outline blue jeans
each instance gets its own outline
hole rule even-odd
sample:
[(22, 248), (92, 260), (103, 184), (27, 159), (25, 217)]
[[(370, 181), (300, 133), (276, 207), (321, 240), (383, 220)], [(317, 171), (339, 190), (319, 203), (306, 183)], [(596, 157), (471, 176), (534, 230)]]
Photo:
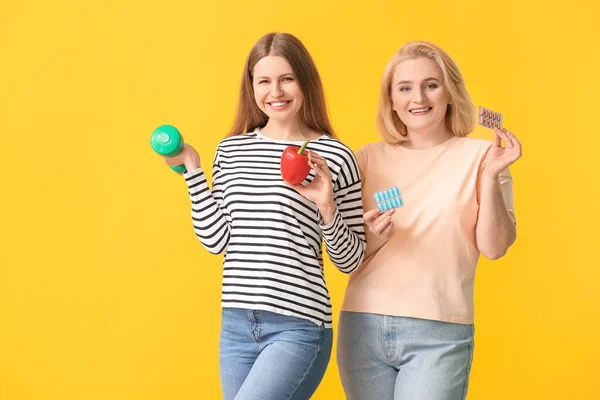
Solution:
[(330, 358), (332, 346), (332, 330), (319, 326), (308, 320), (265, 311), (230, 308), (223, 308), (220, 342), (220, 371), (223, 396), (225, 400), (306, 400), (310, 398), (323, 378)]
[(337, 354), (337, 360), (343, 387), (348, 400), (464, 400), (466, 397), (474, 344), (474, 326), (413, 318), (364, 313), (342, 312), (340, 318)]

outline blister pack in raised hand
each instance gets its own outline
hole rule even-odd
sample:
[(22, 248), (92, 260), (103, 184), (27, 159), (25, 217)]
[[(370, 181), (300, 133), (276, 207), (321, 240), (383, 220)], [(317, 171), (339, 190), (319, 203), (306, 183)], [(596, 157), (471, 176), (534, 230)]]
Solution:
[(377, 204), (377, 206), (382, 213), (390, 209), (394, 208), (398, 208), (403, 206), (403, 201), (399, 191), (398, 187), (394, 187), (378, 192), (373, 195)]
[(503, 118), (501, 113), (490, 110), (481, 106), (480, 105), (478, 112), (478, 123), (483, 126), (487, 128), (493, 129), (502, 127), (502, 122)]

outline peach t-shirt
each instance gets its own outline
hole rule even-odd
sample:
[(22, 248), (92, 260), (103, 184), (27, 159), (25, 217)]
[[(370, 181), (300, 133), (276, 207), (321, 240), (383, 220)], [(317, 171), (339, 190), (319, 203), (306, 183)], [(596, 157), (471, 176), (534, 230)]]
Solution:
[[(419, 318), (467, 324), (473, 322), (473, 291), (476, 265), (480, 254), (476, 246), (475, 231), (479, 207), (478, 186), (484, 159), (491, 145), (491, 141), (464, 137), (454, 137), (439, 145), (425, 150), (411, 150), (399, 145), (392, 145), (382, 142), (365, 145), (356, 153), (362, 176), (363, 206), (366, 211), (377, 207), (373, 193), (398, 186), (404, 205), (397, 209), (392, 218), (395, 224), (393, 236), (385, 243), (367, 230), (367, 251), (362, 265), (350, 275), (342, 310)], [(507, 209), (514, 220), (511, 172), (507, 170), (499, 176)]]

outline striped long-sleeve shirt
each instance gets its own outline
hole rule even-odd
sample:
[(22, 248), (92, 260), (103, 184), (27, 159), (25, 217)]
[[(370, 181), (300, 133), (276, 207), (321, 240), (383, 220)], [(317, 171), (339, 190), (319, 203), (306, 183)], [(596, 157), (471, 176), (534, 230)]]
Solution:
[[(302, 196), (281, 180), (280, 165), (281, 154), (287, 146), (300, 143), (269, 139), (257, 131), (225, 138), (218, 145), (213, 164), (212, 191), (201, 168), (184, 173), (192, 204), (192, 217), (195, 233), (206, 249), (213, 254), (225, 253), (221, 305), (225, 307), (259, 309), (302, 318), (330, 327), (332, 322), (331, 303), (323, 272), (322, 243), (323, 237), (330, 260), (341, 272), (350, 273), (360, 265), (365, 251), (365, 240), (360, 175), (355, 156), (349, 148), (337, 140), (325, 135), (309, 143), (307, 149), (316, 152), (326, 159), (332, 175), (335, 202), (337, 206), (332, 223), (324, 225), (315, 204)], [(312, 170), (303, 185), (314, 180), (315, 174)]]

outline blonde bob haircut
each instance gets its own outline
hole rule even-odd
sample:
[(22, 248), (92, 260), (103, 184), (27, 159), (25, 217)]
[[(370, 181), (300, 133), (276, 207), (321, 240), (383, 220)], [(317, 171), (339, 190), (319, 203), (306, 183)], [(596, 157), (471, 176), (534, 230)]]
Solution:
[(380, 88), (380, 100), (376, 120), (377, 128), (386, 143), (396, 144), (407, 140), (407, 128), (392, 108), (391, 91), (393, 74), (397, 65), (406, 60), (424, 57), (429, 59), (436, 63), (442, 72), (444, 88), (448, 91), (450, 99), (446, 114), (446, 124), (455, 136), (465, 136), (472, 132), (475, 126), (474, 113), (474, 106), (465, 86), (463, 78), (456, 64), (444, 50), (431, 43), (423, 41), (411, 41), (402, 46), (392, 57), (385, 67)]

